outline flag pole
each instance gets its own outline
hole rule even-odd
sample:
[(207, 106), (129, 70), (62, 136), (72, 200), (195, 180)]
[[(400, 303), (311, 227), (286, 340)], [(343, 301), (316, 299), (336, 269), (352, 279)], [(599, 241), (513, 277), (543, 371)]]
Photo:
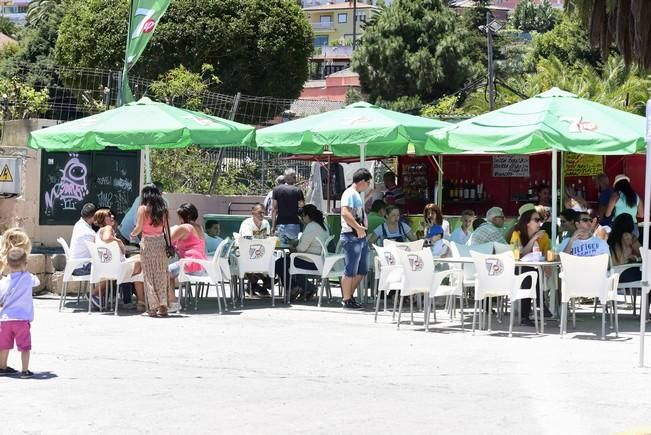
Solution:
[(131, 92), (128, 83), (128, 57), (130, 41), (130, 35), (132, 23), (133, 9), (133, 0), (129, 0), (129, 15), (127, 27), (126, 38), (125, 52), (123, 69), (122, 73), (120, 86), (118, 90), (118, 106), (122, 106), (125, 102), (126, 92)]

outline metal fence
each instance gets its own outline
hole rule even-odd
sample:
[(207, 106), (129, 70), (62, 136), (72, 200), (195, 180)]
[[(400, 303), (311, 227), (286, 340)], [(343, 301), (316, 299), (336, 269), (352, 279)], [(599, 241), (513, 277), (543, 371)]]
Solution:
[[(24, 105), (26, 98), (25, 90), (17, 89), (0, 95), (0, 105), (3, 109), (4, 119), (19, 117), (38, 117), (65, 122), (101, 112), (117, 105), (121, 71), (63, 66), (59, 65), (11, 63), (3, 63), (0, 69), (0, 79), (12, 79), (12, 83), (29, 85), (38, 90), (47, 90), (48, 96), (44, 113), (18, 112), (10, 109)], [(300, 117), (342, 108), (344, 103), (325, 100), (285, 99), (238, 94), (230, 95), (206, 91), (201, 94), (201, 110), (212, 115), (262, 127), (279, 123), (289, 118)], [(221, 152), (205, 153), (205, 164), (213, 166), (221, 163), (221, 171), (238, 171), (251, 162), (255, 162), (262, 176), (255, 180), (248, 180), (248, 191), (241, 194), (263, 194), (272, 186), (276, 176), (281, 174), (287, 166), (297, 169), (299, 180), (309, 177), (310, 162), (284, 160), (284, 155), (266, 153), (260, 150), (236, 148), (228, 148)], [(154, 80), (131, 75), (129, 82), (135, 97), (149, 96), (149, 87)], [(179, 106), (183, 104), (183, 100), (176, 100), (170, 103)]]

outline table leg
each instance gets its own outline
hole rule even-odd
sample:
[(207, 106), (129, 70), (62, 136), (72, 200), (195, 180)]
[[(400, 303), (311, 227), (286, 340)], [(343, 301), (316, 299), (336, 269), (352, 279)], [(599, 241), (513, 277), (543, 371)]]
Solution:
[[(540, 301), (539, 300), (540, 317), (540, 322), (541, 334), (544, 334), (544, 327), (545, 323), (544, 318), (544, 271), (542, 266), (538, 266), (539, 278), (539, 295)], [(535, 305), (534, 308), (535, 310)]]

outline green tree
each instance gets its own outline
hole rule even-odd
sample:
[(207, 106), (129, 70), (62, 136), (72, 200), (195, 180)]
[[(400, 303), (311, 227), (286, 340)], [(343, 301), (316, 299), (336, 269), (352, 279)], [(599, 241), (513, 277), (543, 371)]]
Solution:
[(17, 30), (16, 25), (4, 16), (0, 16), (0, 33), (2, 33), (6, 35), (11, 37), (15, 37)]
[(156, 99), (162, 100), (169, 104), (184, 107), (191, 110), (201, 110), (202, 106), (202, 96), (208, 89), (211, 84), (220, 82), (219, 78), (213, 74), (214, 68), (208, 64), (203, 64), (201, 74), (191, 73), (182, 65), (169, 71), (163, 75), (158, 80), (151, 83), (148, 89)]
[(405, 96), (418, 96), (427, 102), (449, 93), (455, 91), (477, 72), (469, 55), (470, 50), (465, 43), (467, 32), (460, 23), (459, 19), (444, 0), (397, 0), (377, 14), (377, 19), (367, 25), (359, 47), (354, 54), (352, 63), (354, 70), (360, 74), (360, 81), (364, 92), (369, 94), (371, 99), (393, 100)]
[(555, 57), (567, 64), (573, 64), (579, 62), (584, 62), (596, 66), (601, 62), (601, 57), (598, 50), (592, 48), (589, 41), (588, 32), (586, 28), (576, 16), (572, 14), (565, 14), (559, 24), (547, 33), (534, 35), (532, 43), (532, 49), (530, 55), (527, 60), (528, 64), (533, 70), (541, 58), (548, 58)]
[(543, 33), (552, 29), (558, 21), (560, 17), (560, 13), (553, 8), (549, 0), (543, 0), (540, 4), (531, 0), (522, 0), (516, 7), (512, 17), (513, 26), (518, 29), (524, 32), (531, 32), (533, 31)]
[(63, 1), (61, 0), (32, 0), (29, 6), (27, 13), (27, 22), (28, 26), (33, 25), (38, 25), (46, 19), (60, 6)]
[(0, 107), (2, 107), (3, 117), (4, 120), (13, 119), (26, 119), (46, 112), (48, 108), (48, 90), (37, 91), (32, 87), (13, 79), (0, 78)]
[[(312, 52), (312, 31), (300, 7), (293, 0), (174, 0), (161, 20), (155, 34), (143, 56), (133, 69), (133, 73), (155, 77), (182, 64), (190, 71), (199, 72), (204, 64), (210, 64), (222, 81), (219, 89), (227, 93), (241, 92), (254, 95), (266, 95), (284, 98), (294, 98), (298, 96), (308, 73), (308, 59)], [(56, 60), (65, 65), (119, 69), (123, 61), (127, 19), (127, 0), (69, 0), (70, 4), (62, 24), (56, 46)]]

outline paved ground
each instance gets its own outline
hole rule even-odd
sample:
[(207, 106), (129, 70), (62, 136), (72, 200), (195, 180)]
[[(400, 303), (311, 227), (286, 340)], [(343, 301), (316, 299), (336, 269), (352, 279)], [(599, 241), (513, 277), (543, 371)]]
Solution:
[[(578, 332), (559, 340), (557, 322), (548, 322), (547, 335), (493, 336), (437, 326), (434, 332), (426, 334), (419, 325), (404, 324), (398, 332), (387, 313), (374, 325), (372, 312), (344, 312), (335, 305), (321, 309), (304, 305), (270, 308), (268, 300), (251, 301), (246, 309), (221, 316), (216, 315), (214, 302), (209, 301), (198, 312), (167, 319), (151, 319), (125, 313), (119, 316), (73, 312), (57, 313), (57, 300), (46, 296), (36, 301), (37, 319), (33, 324), (33, 371), (40, 373), (35, 380), (0, 378), (2, 409), (0, 434), (44, 433), (49, 434), (232, 433), (249, 434), (339, 433), (372, 434), (384, 433), (491, 434), (519, 433), (542, 434), (605, 434), (651, 426), (650, 369), (637, 369), (638, 323), (632, 322), (630, 312), (621, 316), (622, 337), (605, 341), (594, 339), (600, 325), (585, 313), (579, 316)], [(17, 366), (17, 353), (9, 358)]]

